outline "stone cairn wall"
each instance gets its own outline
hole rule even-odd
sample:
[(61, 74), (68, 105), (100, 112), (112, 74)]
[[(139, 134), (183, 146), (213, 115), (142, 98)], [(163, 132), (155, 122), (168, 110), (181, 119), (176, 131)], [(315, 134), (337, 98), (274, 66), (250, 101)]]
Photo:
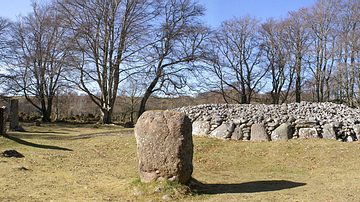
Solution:
[(355, 141), (360, 140), (360, 110), (347, 107), (347, 106), (327, 102), (319, 103), (302, 102), (297, 103), (277, 105), (253, 104), (206, 104), (195, 106), (190, 106), (173, 109), (172, 111), (182, 112), (188, 115), (192, 122), (193, 130), (193, 135), (202, 135), (225, 139), (231, 139), (247, 141), (250, 140), (258, 140), (273, 141), (285, 139), (308, 138), (317, 138), (336, 139), (340, 141)]

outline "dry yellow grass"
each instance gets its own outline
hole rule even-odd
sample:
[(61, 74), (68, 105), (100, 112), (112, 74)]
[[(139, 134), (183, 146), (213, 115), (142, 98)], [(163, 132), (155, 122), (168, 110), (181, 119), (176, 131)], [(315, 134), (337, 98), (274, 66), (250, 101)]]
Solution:
[[(30, 126), (24, 128), (31, 132), (19, 133), (10, 133), (11, 139), (0, 137), (0, 150), (14, 149), (23, 154), (26, 158), (14, 158), (0, 157), (0, 188), (0, 201), (147, 201), (151, 200), (162, 201), (162, 196), (166, 193), (170, 193), (179, 201), (359, 201), (360, 194), (359, 171), (360, 144), (356, 142), (348, 143), (326, 140), (296, 140), (272, 142), (251, 142), (227, 141), (202, 137), (194, 137), (194, 170), (193, 177), (204, 184), (197, 186), (198, 193), (192, 192), (185, 194), (181, 194), (183, 187), (177, 185), (164, 183), (155, 183), (143, 184), (138, 181), (136, 146), (135, 137), (129, 132), (119, 135), (98, 136), (93, 134), (99, 133), (124, 131), (120, 126), (107, 126), (96, 128), (85, 125), (78, 126), (50, 124), (39, 127)], [(163, 192), (157, 194), (154, 190), (158, 187), (163, 187)], [(18, 169), (22, 166), (29, 170)]]

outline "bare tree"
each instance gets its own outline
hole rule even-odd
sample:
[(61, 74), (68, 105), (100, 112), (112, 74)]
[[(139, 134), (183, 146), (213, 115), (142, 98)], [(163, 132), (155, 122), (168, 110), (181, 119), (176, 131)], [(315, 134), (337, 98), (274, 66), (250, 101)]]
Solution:
[(187, 80), (195, 71), (196, 65), (196, 61), (203, 56), (202, 45), (205, 39), (209, 34), (209, 29), (201, 24), (198, 18), (204, 14), (204, 8), (196, 2), (188, 0), (169, 0), (165, 1), (160, 1), (158, 5), (160, 14), (156, 20), (156, 24), (152, 34), (152, 39), (155, 43), (146, 50), (144, 61), (148, 68), (140, 74), (145, 81), (150, 81), (145, 83), (146, 89), (140, 104), (138, 117), (145, 111), (146, 103), (150, 96), (155, 92), (162, 92), (166, 94), (176, 93), (188, 85)]
[(295, 101), (300, 103), (301, 99), (301, 94), (302, 92), (301, 87), (303, 83), (306, 64), (304, 61), (307, 54), (308, 54), (311, 43), (310, 36), (310, 29), (306, 22), (306, 15), (308, 11), (307, 8), (300, 8), (298, 11), (290, 12), (288, 18), (285, 19), (284, 25), (285, 27), (284, 32), (284, 36), (283, 40), (285, 40), (289, 50), (290, 57), (289, 64), (295, 71)]
[(266, 74), (266, 68), (261, 68), (261, 61), (263, 53), (263, 45), (261, 42), (258, 30), (259, 30), (259, 22), (261, 21), (248, 15), (240, 18), (233, 18), (232, 20), (224, 21), (219, 28), (213, 41), (214, 45), (213, 48), (214, 52), (210, 54), (209, 59), (216, 76), (221, 80), (221, 83), (229, 87), (240, 95), (239, 103), (250, 103), (251, 97), (254, 91), (259, 85), (261, 81)]
[[(292, 86), (294, 75), (294, 69), (289, 67), (289, 53), (287, 41), (283, 39), (285, 39), (285, 29), (284, 22), (279, 20), (275, 20), (274, 18), (271, 18), (261, 25), (261, 31), (263, 41), (264, 49), (266, 56), (266, 62), (268, 67), (268, 71), (272, 86), (270, 93), (272, 99), (272, 103), (275, 104), (284, 103), (288, 96), (290, 90)], [(285, 93), (282, 92), (285, 91)]]
[(337, 90), (337, 99), (341, 102), (344, 100), (349, 106), (353, 107), (355, 104), (355, 98), (356, 96), (355, 91), (356, 87), (355, 85), (356, 81), (359, 81), (358, 76), (358, 68), (355, 67), (359, 64), (357, 56), (359, 52), (360, 45), (358, 41), (360, 36), (359, 34), (360, 24), (360, 16), (359, 9), (360, 3), (357, 1), (348, 1), (343, 5), (343, 9), (339, 17), (339, 21), (340, 27), (338, 31), (340, 34), (337, 40), (337, 54), (338, 62), (336, 75), (335, 79), (338, 87)]
[[(93, 102), (101, 109), (103, 123), (111, 123), (111, 121), (115, 101), (117, 96), (119, 83), (127, 79), (129, 75), (134, 74), (137, 62), (133, 60), (135, 55), (147, 44), (143, 41), (149, 27), (148, 21), (151, 20), (156, 13), (152, 13), (152, 1), (136, 0), (114, 0), (110, 1), (98, 0), (70, 0), (60, 2), (64, 11), (69, 18), (69, 22), (74, 33), (77, 38), (77, 49), (79, 54), (75, 55), (74, 59), (76, 67), (68, 79), (76, 85), (80, 89), (88, 94)], [(131, 65), (125, 61), (130, 61), (135, 65)]]
[[(9, 34), (8, 32), (11, 24), (10, 20), (6, 18), (0, 17), (0, 86), (5, 83), (6, 83), (6, 78), (4, 77), (5, 69), (5, 60), (8, 56), (9, 41)], [(4, 93), (5, 92), (0, 92), (0, 95)]]
[(318, 0), (314, 5), (310, 7), (307, 17), (307, 22), (311, 29), (311, 35), (314, 41), (312, 45), (314, 58), (313, 56), (312, 65), (310, 67), (315, 79), (315, 90), (317, 101), (320, 102), (329, 100), (329, 93), (331, 88), (329, 84), (333, 70), (335, 60), (336, 44), (336, 39), (340, 33), (336, 31), (338, 24), (337, 17), (341, 10), (341, 0)]
[(62, 77), (66, 71), (67, 67), (66, 61), (70, 53), (69, 46), (69, 41), (66, 35), (68, 29), (64, 24), (63, 17), (52, 4), (45, 4), (41, 5), (33, 3), (33, 12), (26, 16), (20, 17), (18, 21), (14, 23), (11, 29), (12, 45), (12, 51), (11, 55), (13, 56), (8, 64), (7, 77), (13, 84), (13, 89), (7, 89), (24, 95), (27, 100), (42, 113), (42, 121), (49, 123), (52, 110), (53, 100), (58, 88), (64, 85)]
[(3, 60), (6, 56), (6, 54), (5, 49), (8, 48), (8, 44), (9, 40), (8, 35), (8, 31), (11, 24), (10, 20), (6, 18), (4, 18), (0, 16), (0, 61), (4, 61)]
[(127, 80), (126, 84), (123, 85), (120, 94), (122, 99), (121, 102), (121, 108), (122, 108), (125, 115), (129, 114), (129, 121), (133, 123), (135, 122), (136, 115), (138, 111), (140, 104), (142, 93), (143, 93), (141, 87), (140, 82), (132, 78)]

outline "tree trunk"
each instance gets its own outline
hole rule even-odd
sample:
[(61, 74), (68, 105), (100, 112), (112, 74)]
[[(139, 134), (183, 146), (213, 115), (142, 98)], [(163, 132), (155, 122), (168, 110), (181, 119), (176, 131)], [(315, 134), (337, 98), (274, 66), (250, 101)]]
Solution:
[(146, 103), (152, 92), (152, 88), (151, 91), (149, 88), (151, 87), (149, 87), (145, 93), (144, 96), (141, 101), (139, 109), (138, 118), (147, 110), (145, 108), (146, 104)]
[(160, 60), (157, 70), (156, 75), (154, 79), (149, 86), (146, 91), (141, 101), (139, 109), (138, 118), (146, 111), (145, 105), (146, 107), (146, 103), (150, 96), (153, 92), (156, 85), (160, 78), (163, 68), (163, 66), (161, 66), (162, 60)]
[(111, 124), (112, 122), (112, 110), (113, 112), (112, 108), (108, 109), (102, 109), (101, 111), (102, 115), (101, 120), (102, 118), (102, 123), (105, 124)]
[(51, 122), (50, 118), (50, 114), (49, 114), (47, 109), (42, 109), (42, 122)]
[(48, 102), (46, 105), (45, 97), (42, 96), (41, 105), (42, 121), (43, 122), (51, 122), (50, 115), (51, 117), (51, 108), (52, 102), (49, 98), (48, 101)]
[(299, 103), (301, 102), (301, 58), (297, 58), (296, 67), (296, 83), (295, 92), (296, 102)]

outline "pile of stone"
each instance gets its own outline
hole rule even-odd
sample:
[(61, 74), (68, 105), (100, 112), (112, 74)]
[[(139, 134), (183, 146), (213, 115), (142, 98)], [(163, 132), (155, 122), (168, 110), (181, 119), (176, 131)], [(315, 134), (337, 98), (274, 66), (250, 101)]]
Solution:
[(192, 122), (193, 130), (193, 135), (202, 135), (225, 139), (231, 139), (248, 141), (249, 140), (279, 140), (295, 138), (318, 138), (335, 139), (343, 141), (354, 141), (360, 139), (360, 111), (346, 106), (327, 102), (321, 103), (302, 102), (296, 103), (277, 105), (253, 104), (206, 104), (195, 106), (190, 106), (173, 109), (172, 111), (182, 112), (188, 115)]

